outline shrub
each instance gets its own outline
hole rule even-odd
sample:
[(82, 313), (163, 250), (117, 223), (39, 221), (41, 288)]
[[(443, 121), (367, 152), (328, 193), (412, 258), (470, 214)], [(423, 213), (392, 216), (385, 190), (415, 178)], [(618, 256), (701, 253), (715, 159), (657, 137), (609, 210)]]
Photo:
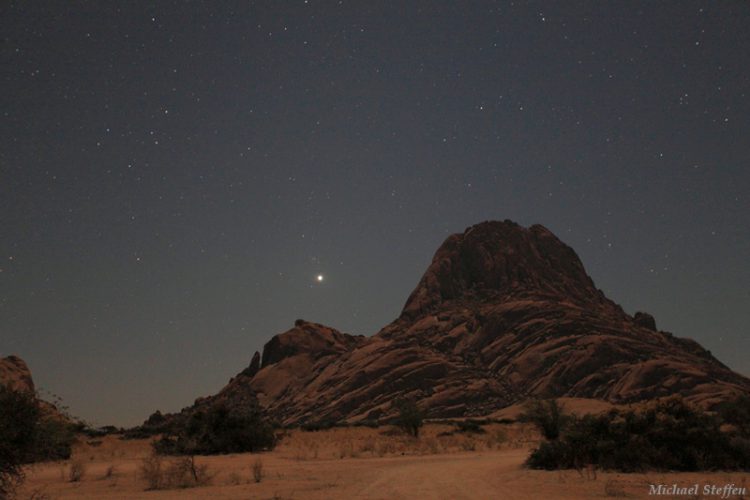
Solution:
[(74, 437), (69, 425), (44, 416), (34, 395), (28, 392), (16, 391), (0, 385), (0, 498), (10, 495), (23, 480), (22, 464), (52, 459), (69, 458)]
[(158, 455), (154, 453), (144, 458), (141, 463), (140, 470), (141, 474), (147, 483), (147, 490), (153, 490), (160, 489), (164, 483), (164, 475), (162, 462), (162, 458)]
[(558, 438), (542, 442), (527, 459), (527, 465), (532, 468), (551, 469), (579, 469), (591, 463), (604, 469), (628, 472), (651, 470), (695, 471), (702, 470), (750, 470), (750, 445), (739, 436), (731, 436), (719, 430), (722, 422), (719, 417), (702, 412), (691, 407), (680, 398), (674, 397), (654, 403), (639, 411), (614, 410), (602, 415), (588, 415), (578, 418), (573, 417)]
[(127, 429), (123, 432), (119, 439), (124, 440), (130, 440), (147, 439), (155, 435), (160, 433), (160, 431), (151, 428), (147, 428), (142, 426), (138, 426), (133, 428)]
[(200, 466), (196, 464), (194, 456), (184, 456), (174, 460), (167, 469), (165, 474), (166, 482), (165, 486), (172, 488), (187, 488), (208, 485), (212, 477), (208, 473), (208, 466), (204, 464)]
[(40, 461), (66, 459), (70, 458), (71, 454), (71, 447), (75, 439), (74, 427), (69, 423), (52, 418), (41, 417), (36, 423), (36, 437), (35, 450), (30, 457), (30, 461), (35, 462)]
[(332, 420), (322, 420), (318, 421), (314, 421), (305, 423), (300, 426), (303, 431), (310, 432), (315, 432), (324, 430), (328, 430), (339, 426), (344, 427), (344, 424), (338, 424)]
[(146, 481), (148, 490), (197, 487), (209, 484), (212, 478), (209, 474), (207, 465), (197, 465), (193, 456), (186, 456), (175, 459), (165, 465), (163, 459), (156, 453), (142, 459), (140, 469), (141, 475)]
[(730, 424), (737, 428), (740, 434), (750, 438), (750, 396), (746, 395), (741, 395), (735, 399), (721, 403), (717, 408), (717, 413), (724, 423)]
[(519, 416), (519, 420), (523, 422), (531, 422), (536, 426), (547, 440), (553, 440), (558, 438), (562, 429), (565, 424), (567, 419), (562, 413), (562, 409), (556, 400), (530, 400), (525, 405), (523, 413)]
[(467, 419), (469, 420), (457, 421), (458, 432), (467, 433), (484, 434), (485, 430), (481, 426), (479, 422), (475, 420)]
[(259, 459), (253, 463), (252, 468), (253, 478), (256, 483), (260, 483), (263, 477), (263, 462)]
[(274, 448), (276, 441), (274, 431), (270, 424), (263, 419), (257, 410), (230, 410), (222, 405), (215, 405), (206, 410), (200, 410), (190, 416), (185, 423), (154, 443), (154, 448), (157, 453), (179, 455), (194, 455), (251, 452)]
[(399, 413), (397, 421), (397, 425), (408, 434), (414, 437), (418, 437), (420, 428), (423, 426), (423, 414), (414, 401), (399, 401), (396, 403)]
[(68, 480), (71, 482), (80, 482), (83, 478), (85, 474), (86, 470), (85, 463), (79, 460), (74, 460), (76, 461), (71, 462), (68, 475)]
[(103, 476), (102, 475), (102, 479), (109, 479), (115, 477), (117, 469), (114, 465), (110, 465), (106, 470)]

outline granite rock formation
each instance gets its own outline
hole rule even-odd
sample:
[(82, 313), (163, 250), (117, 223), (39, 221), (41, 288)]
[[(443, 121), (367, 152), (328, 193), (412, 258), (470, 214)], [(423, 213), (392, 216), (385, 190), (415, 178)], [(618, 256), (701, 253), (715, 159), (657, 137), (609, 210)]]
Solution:
[(415, 399), (430, 417), (482, 416), (530, 397), (580, 397), (625, 404), (678, 393), (706, 408), (737, 394), (750, 392), (750, 380), (730, 370), (694, 341), (657, 330), (653, 316), (643, 313), (631, 316), (597, 289), (574, 251), (540, 224), (525, 228), (507, 221), (481, 223), (446, 238), (406, 303), (399, 317), (372, 337), (352, 336), (319, 324), (298, 320), (293, 328), (268, 340), (261, 359), (256, 355), (251, 364), (216, 395), (198, 401), (199, 406), (220, 402), (232, 405), (259, 404), (265, 413), (283, 424), (328, 421), (355, 421), (390, 418), (396, 412), (393, 403), (400, 398)]
[(23, 391), (35, 393), (35, 388), (31, 373), (25, 362), (20, 358), (14, 355), (11, 355), (0, 359), (0, 384), (1, 384), (15, 391)]

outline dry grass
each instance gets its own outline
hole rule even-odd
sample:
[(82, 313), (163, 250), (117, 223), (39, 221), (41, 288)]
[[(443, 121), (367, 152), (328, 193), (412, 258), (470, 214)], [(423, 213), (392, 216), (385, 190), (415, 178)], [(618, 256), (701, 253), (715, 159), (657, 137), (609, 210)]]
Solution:
[(163, 460), (161, 456), (153, 454), (142, 459), (140, 466), (140, 474), (147, 484), (147, 490), (155, 490), (160, 489), (164, 481)]
[[(84, 441), (74, 452), (74, 459), (82, 459), (86, 466), (86, 474), (81, 482), (68, 482), (69, 462), (35, 464), (27, 469), (27, 480), (18, 498), (67, 500), (119, 498), (135, 499), (218, 498), (304, 498), (308, 500), (406, 498), (433, 500), (452, 498), (560, 498), (566, 500), (585, 498), (648, 498), (649, 484), (741, 484), (747, 473), (679, 473), (621, 474), (592, 470), (542, 471), (525, 469), (522, 465), (536, 439), (533, 431), (520, 424), (492, 424), (484, 426), (485, 433), (459, 433), (453, 425), (429, 423), (423, 428), (419, 439), (410, 438), (399, 432), (392, 433), (386, 428), (339, 428), (316, 432), (290, 431), (275, 451), (259, 454), (241, 454), (198, 457), (191, 464), (182, 457), (152, 456), (149, 440), (123, 441), (108, 435), (93, 450)], [(253, 464), (262, 459), (261, 482), (254, 481)], [(191, 491), (175, 489), (202, 486)], [(338, 458), (343, 450), (347, 457)], [(90, 461), (92, 451), (96, 458)]]
[(112, 465), (108, 466), (103, 475), (102, 478), (104, 480), (113, 478), (116, 474), (116, 470), (117, 470), (115, 465)]
[(362, 458), (396, 456), (427, 455), (506, 449), (518, 449), (534, 443), (537, 439), (531, 427), (521, 424), (490, 424), (482, 427), (487, 431), (483, 434), (465, 433), (457, 432), (455, 427), (449, 424), (428, 424), (422, 430), (419, 438), (414, 438), (393, 427), (385, 426), (376, 429), (367, 427), (335, 428), (324, 431), (289, 430), (278, 448), (279, 452), (284, 456), (296, 460)]
[(68, 482), (80, 482), (85, 475), (86, 471), (86, 467), (85, 463), (81, 460), (73, 460), (70, 464), (68, 472)]
[(190, 488), (209, 485), (213, 476), (209, 475), (207, 464), (198, 465), (193, 456), (178, 457), (167, 460), (155, 454), (142, 458), (140, 470), (141, 477), (146, 481), (146, 490)]
[(256, 459), (252, 466), (253, 479), (256, 483), (260, 483), (264, 475), (263, 468), (263, 463), (260, 459)]
[(25, 498), (29, 500), (51, 500), (52, 498), (44, 489), (40, 488), (36, 488), (29, 492)]
[(613, 479), (608, 479), (604, 485), (604, 493), (606, 497), (623, 497), (627, 496), (624, 488), (622, 483), (617, 481)]
[(242, 478), (239, 473), (238, 473), (234, 471), (228, 475), (226, 482), (226, 484), (235, 486), (238, 485), (242, 483)]

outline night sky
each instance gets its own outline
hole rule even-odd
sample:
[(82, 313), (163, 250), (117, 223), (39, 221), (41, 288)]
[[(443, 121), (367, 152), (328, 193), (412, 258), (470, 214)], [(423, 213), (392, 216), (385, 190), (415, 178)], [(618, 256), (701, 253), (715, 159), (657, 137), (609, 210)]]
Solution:
[(289, 329), (299, 317), (352, 333), (370, 335), (395, 318), (444, 237), (483, 220), (508, 218), (526, 226), (540, 222), (576, 250), (597, 286), (630, 313), (643, 309), (655, 315), (658, 327), (697, 340), (731, 368), (750, 375), (750, 35), (750, 3), (745, 1), (603, 2), (325, 2), (300, 0), (284, 2), (155, 2), (1, 2), (0, 113), (0, 355), (17, 354), (29, 363), (38, 387), (61, 396), (73, 414), (97, 424), (138, 424), (155, 410), (175, 411), (221, 388), (272, 335)]

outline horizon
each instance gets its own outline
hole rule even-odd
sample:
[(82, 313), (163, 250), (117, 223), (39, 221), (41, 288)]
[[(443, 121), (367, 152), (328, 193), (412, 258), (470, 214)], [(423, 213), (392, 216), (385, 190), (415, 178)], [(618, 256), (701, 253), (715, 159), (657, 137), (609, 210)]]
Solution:
[(425, 2), (368, 5), (304, 2), (246, 5), (239, 9), (208, 4), (36, 5), (9, 2), (0, 8), (6, 34), (0, 47), (4, 108), (0, 146), (0, 211), (4, 214), (0, 253), (0, 352), (19, 356), (29, 365), (37, 388), (59, 395), (72, 414), (97, 425), (138, 425), (155, 411), (174, 412), (223, 387), (273, 335), (287, 331), (299, 317), (352, 334), (373, 335), (396, 317), (444, 238), (482, 221), (510, 219), (525, 227), (541, 223), (575, 251), (597, 288), (631, 315), (640, 310), (654, 315), (658, 329), (697, 341), (730, 369), (749, 377), (750, 283), (750, 171), (750, 104), (750, 32), (743, 29), (750, 17), (747, 5), (703, 2), (603, 4), (585, 1), (567, 5)]

